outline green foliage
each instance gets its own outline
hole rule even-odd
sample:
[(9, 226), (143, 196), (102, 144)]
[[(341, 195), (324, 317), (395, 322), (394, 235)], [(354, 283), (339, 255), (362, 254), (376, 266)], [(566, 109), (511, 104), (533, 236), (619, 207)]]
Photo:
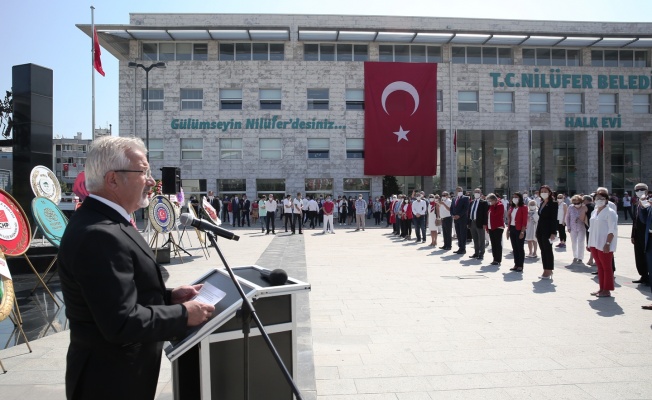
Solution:
[(396, 177), (394, 176), (384, 176), (383, 181), (383, 194), (386, 198), (394, 194), (398, 194), (400, 189), (399, 188), (398, 181)]
[(71, 191), (71, 189), (67, 183), (65, 182), (60, 182), (61, 192), (63, 193), (67, 193)]

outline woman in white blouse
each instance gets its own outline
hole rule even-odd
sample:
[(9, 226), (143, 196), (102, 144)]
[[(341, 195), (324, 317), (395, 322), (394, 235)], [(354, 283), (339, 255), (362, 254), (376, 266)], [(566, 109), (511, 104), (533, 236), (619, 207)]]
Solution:
[(599, 286), (599, 290), (590, 294), (600, 297), (610, 297), (614, 286), (613, 256), (617, 246), (618, 228), (618, 214), (608, 204), (609, 193), (606, 188), (601, 187), (597, 189), (595, 196), (595, 208), (591, 215), (589, 233), (588, 246), (598, 268)]

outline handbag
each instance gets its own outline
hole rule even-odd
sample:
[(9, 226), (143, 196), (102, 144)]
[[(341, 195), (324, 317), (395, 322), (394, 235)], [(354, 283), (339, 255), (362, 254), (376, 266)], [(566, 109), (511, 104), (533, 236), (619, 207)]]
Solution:
[(441, 218), (436, 218), (435, 223), (436, 226), (440, 226), (442, 225), (442, 221)]

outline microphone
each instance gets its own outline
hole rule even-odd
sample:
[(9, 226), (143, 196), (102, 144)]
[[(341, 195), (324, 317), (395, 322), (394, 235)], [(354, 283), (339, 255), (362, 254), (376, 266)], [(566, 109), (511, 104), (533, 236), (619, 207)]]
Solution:
[(232, 232), (217, 226), (210, 222), (200, 219), (196, 219), (188, 213), (182, 213), (179, 218), (181, 224), (187, 227), (191, 226), (200, 230), (204, 232), (210, 232), (218, 236), (226, 239), (238, 241), (240, 237), (236, 235)]
[(278, 286), (285, 285), (288, 279), (288, 275), (284, 270), (280, 269), (276, 269), (271, 271), (264, 269), (260, 271), (261, 277), (265, 280), (271, 283), (272, 286)]

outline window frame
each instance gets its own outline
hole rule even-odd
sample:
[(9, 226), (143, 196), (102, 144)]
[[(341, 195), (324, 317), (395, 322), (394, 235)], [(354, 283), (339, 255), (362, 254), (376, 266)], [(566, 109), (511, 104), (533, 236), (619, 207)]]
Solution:
[[(227, 41), (218, 43), (218, 61), (284, 61), (285, 49), (285, 43), (281, 42), (237, 41)], [(257, 45), (266, 45), (267, 58), (256, 58), (255, 55), (260, 53), (255, 53), (254, 50)], [(245, 53), (238, 53), (238, 46), (249, 46), (249, 57), (242, 57)], [(231, 46), (231, 56), (226, 56), (229, 54), (226, 48), (227, 46)], [(239, 54), (242, 58), (238, 58)]]
[[(220, 138), (218, 143), (219, 147), (219, 154), (220, 160), (230, 161), (231, 160), (243, 160), (243, 138)], [(240, 147), (227, 146), (226, 143), (238, 143), (239, 141)], [(229, 153), (235, 155), (234, 157), (228, 156)]]
[[(390, 62), (415, 62), (438, 63), (443, 62), (442, 53), (442, 46), (422, 44), (389, 44), (379, 44), (379, 61)], [(413, 47), (425, 47), (425, 61), (421, 61), (413, 60), (412, 51)], [(408, 50), (407, 60), (396, 60), (396, 46), (406, 46)], [(388, 59), (386, 55), (381, 54), (383, 47), (391, 47), (392, 53), (391, 59)], [(431, 51), (439, 54), (430, 54)]]
[[(648, 60), (649, 56), (648, 50), (642, 49), (591, 49), (591, 66), (596, 67), (640, 68), (647, 68), (651, 65)], [(632, 51), (632, 59), (631, 61), (632, 65), (624, 65), (625, 61), (621, 61), (621, 52), (629, 52)], [(607, 60), (606, 57), (607, 52), (613, 52), (617, 52), (617, 56), (616, 60)], [(599, 60), (594, 56), (598, 53), (602, 54)], [(642, 58), (637, 58), (637, 54), (642, 55)], [(608, 64), (613, 62), (613, 65)]]
[[(573, 48), (560, 48), (538, 47), (529, 47), (525, 48), (522, 48), (522, 64), (528, 66), (582, 66), (581, 51), (582, 50)], [(560, 60), (554, 58), (555, 53), (560, 51), (564, 51), (564, 63), (555, 63), (555, 60)], [(549, 53), (546, 64), (539, 61), (540, 60), (539, 53), (547, 50)], [(569, 52), (575, 52), (578, 57), (569, 57)], [(531, 51), (533, 52), (533, 57), (526, 57), (526, 53)], [(574, 62), (569, 62), (570, 59)], [(533, 60), (530, 62), (526, 60)]]
[[(164, 110), (164, 99), (165, 101), (164, 89), (154, 88), (150, 87), (148, 95), (146, 97), (146, 89), (141, 87), (141, 111), (156, 111), (160, 111)], [(161, 92), (161, 98), (154, 98), (153, 100), (151, 96), (152, 92)], [(152, 105), (156, 105), (156, 107), (151, 107)], [(158, 107), (160, 103), (160, 108)]]
[[(261, 160), (279, 160), (283, 159), (283, 141), (280, 137), (278, 138), (259, 138), (259, 156)], [(263, 147), (263, 143), (272, 140), (277, 140), (280, 144), (279, 148), (269, 147)], [(278, 152), (279, 157), (268, 157), (263, 155), (263, 152), (269, 153), (274, 152)]]
[[(330, 138), (307, 138), (307, 159), (312, 160), (326, 160), (330, 159)], [(327, 146), (322, 144), (327, 142)], [(311, 140), (313, 144), (311, 145)]]
[[(632, 113), (635, 114), (650, 114), (651, 112), (651, 103), (652, 103), (650, 94), (633, 94), (632, 103)], [(644, 98), (648, 99), (646, 103), (637, 103), (636, 100), (638, 98)], [(637, 109), (641, 109), (642, 107), (646, 108), (645, 112), (641, 112), (637, 111)]]
[[(303, 48), (303, 61), (316, 61), (359, 62), (369, 61), (369, 47), (367, 44), (353, 43), (343, 43), (337, 42), (333, 43), (329, 42), (305, 42)], [(325, 46), (333, 46), (332, 60), (329, 53), (329, 59), (322, 59), (322, 47)], [(345, 46), (351, 46), (350, 53), (350, 59), (345, 59), (348, 52), (343, 53), (341, 58), (339, 49)], [(317, 50), (316, 54), (313, 52), (308, 53), (306, 50), (307, 46), (317, 46)], [(364, 54), (357, 53), (364, 48), (365, 50)], [(307, 56), (312, 54), (312, 57)]]
[[(347, 111), (351, 110), (356, 111), (364, 111), (364, 105), (365, 107), (364, 98), (364, 89), (356, 89), (350, 88), (352, 89), (345, 89), (345, 97), (346, 109)], [(360, 96), (353, 96), (353, 94), (359, 94), (360, 92), (362, 95), (360, 100)]]
[[(570, 92), (566, 92), (564, 95), (564, 113), (585, 114), (585, 98), (584, 93)], [(579, 103), (575, 101), (569, 102), (568, 95), (579, 95), (580, 100)], [(569, 105), (571, 107), (575, 106), (575, 107), (579, 104), (580, 108), (580, 111), (573, 111), (568, 109)]]
[[(500, 46), (451, 46), (451, 63), (456, 64), (483, 65), (514, 65), (514, 55), (512, 50), (510, 47)], [(469, 48), (478, 49), (479, 55), (474, 56), (474, 59), (479, 57), (479, 62), (469, 62)], [(454, 61), (461, 55), (454, 56), (455, 51), (459, 51), (464, 48), (464, 62)], [(486, 55), (487, 59), (494, 59), (494, 62), (485, 62), (485, 52), (489, 53), (489, 49), (493, 49), (495, 54), (491, 58), (489, 54)], [(509, 58), (501, 54), (501, 50), (509, 52)]]
[[(345, 142), (346, 150), (346, 159), (364, 159), (364, 138), (346, 138), (346, 144)], [(353, 155), (360, 155), (356, 156)]]
[[(140, 59), (146, 61), (208, 61), (208, 42), (201, 41), (197, 42), (191, 41), (169, 42), (165, 41), (142, 42), (140, 48)], [(188, 54), (179, 52), (179, 45), (191, 45), (190, 58), (179, 58), (179, 54)], [(174, 45), (174, 53), (166, 53), (168, 54), (172, 54), (172, 57), (162, 57), (161, 49), (162, 45)], [(146, 46), (152, 46), (156, 49), (155, 53), (150, 51), (146, 52), (145, 50)], [(205, 46), (205, 52), (201, 53), (197, 51), (197, 46)], [(152, 57), (153, 53), (157, 55)]]
[[(219, 100), (220, 110), (226, 111), (237, 110), (242, 110), (243, 104), (243, 98), (242, 100), (243, 93), (243, 89), (231, 88), (219, 88)], [(240, 97), (222, 97), (229, 93), (235, 93), (239, 91)]]
[[(165, 154), (164, 147), (165, 143), (164, 139), (157, 139), (149, 138), (148, 158), (151, 160), (164, 160), (164, 152)], [(160, 142), (160, 146), (156, 146), (159, 144)]]
[[(259, 88), (259, 106), (260, 110), (282, 110), (282, 88)], [(269, 97), (263, 94), (270, 94), (270, 95), (278, 93), (278, 98), (272, 97), (266, 98), (264, 97)]]
[[(514, 92), (508, 91), (496, 91), (493, 96), (494, 108), (494, 113), (514, 113), (515, 111), (514, 97)], [(496, 97), (501, 95), (509, 95), (509, 103), (503, 99), (499, 100)], [(509, 104), (509, 110), (502, 110), (496, 107), (499, 105), (506, 105)]]
[[(201, 111), (203, 108), (203, 89), (199, 88), (180, 88), (180, 110), (188, 110)], [(201, 94), (201, 98), (184, 98), (184, 91), (187, 91), (186, 95), (192, 91), (197, 91)], [(195, 104), (199, 104), (199, 108), (186, 108), (184, 105)]]
[[(550, 113), (550, 92), (529, 92), (529, 113)], [(537, 100), (533, 101), (532, 97), (541, 95), (545, 95), (545, 102)], [(545, 105), (545, 111), (536, 110), (536, 106)]]
[[(598, 98), (598, 114), (619, 114), (619, 98), (618, 93), (599, 93)], [(602, 103), (603, 96), (613, 96), (613, 102), (607, 103)], [(604, 111), (602, 107), (612, 107), (612, 111)]]
[[(181, 160), (203, 160), (203, 144), (204, 138), (180, 138), (180, 152)], [(193, 142), (197, 143), (197, 142), (201, 143), (201, 148), (189, 147), (184, 147), (184, 143), (193, 143)], [(188, 157), (185, 155), (193, 154), (198, 153), (200, 157)]]
[[(473, 91), (459, 90), (458, 93), (458, 112), (479, 112), (479, 93), (477, 90)], [(474, 93), (475, 95), (475, 101), (461, 100), (460, 98), (462, 93)], [(475, 109), (464, 109), (460, 107), (464, 104), (475, 104)]]
[[(307, 110), (328, 111), (330, 108), (329, 100), (330, 92), (329, 88), (306, 88)], [(326, 95), (326, 99), (315, 97), (316, 91), (325, 91)], [(311, 97), (311, 90), (312, 94), (313, 97)]]

